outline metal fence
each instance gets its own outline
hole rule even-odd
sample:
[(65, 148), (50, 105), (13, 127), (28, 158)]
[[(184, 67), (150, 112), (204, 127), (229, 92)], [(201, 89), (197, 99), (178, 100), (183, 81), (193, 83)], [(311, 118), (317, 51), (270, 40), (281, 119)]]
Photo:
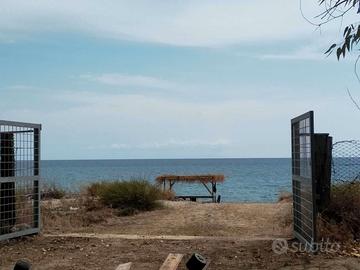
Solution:
[(25, 123), (5, 121), (0, 121), (0, 222), (0, 240), (31, 234), (38, 233), (40, 229), (40, 195), (39, 191), (40, 173), (40, 139), (41, 125)]
[(314, 150), (313, 146), (314, 140), (314, 127), (313, 112), (311, 111), (291, 120), (292, 142), (292, 171), (293, 193), (294, 228), (294, 233), (295, 237), (311, 247), (316, 241), (316, 191), (315, 182), (313, 179), (314, 169)]

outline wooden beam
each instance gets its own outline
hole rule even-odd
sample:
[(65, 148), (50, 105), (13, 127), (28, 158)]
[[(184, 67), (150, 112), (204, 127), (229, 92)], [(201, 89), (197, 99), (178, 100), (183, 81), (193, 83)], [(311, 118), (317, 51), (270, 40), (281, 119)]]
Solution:
[(167, 257), (163, 264), (160, 268), (159, 270), (176, 270), (182, 259), (184, 255), (182, 254), (176, 254), (170, 253)]
[(211, 195), (213, 195), (212, 192), (207, 185), (203, 182), (202, 183), (208, 191), (210, 194)]

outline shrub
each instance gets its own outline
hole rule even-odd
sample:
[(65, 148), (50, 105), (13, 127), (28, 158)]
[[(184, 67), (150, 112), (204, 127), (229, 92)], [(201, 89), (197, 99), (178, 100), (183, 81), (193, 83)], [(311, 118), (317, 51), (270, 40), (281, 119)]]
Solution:
[(51, 184), (44, 184), (41, 191), (41, 198), (44, 199), (61, 199), (66, 195), (66, 191), (62, 188), (58, 186), (54, 183), (49, 183)]
[(101, 202), (106, 206), (113, 207), (111, 208), (140, 210), (144, 211), (151, 210), (158, 206), (157, 200), (161, 199), (161, 192), (158, 188), (151, 184), (147, 181), (143, 180), (133, 180), (129, 181), (119, 181), (107, 182), (95, 183), (91, 184), (88, 188), (88, 193), (93, 196), (98, 197)]
[(96, 182), (94, 183), (90, 184), (92, 185), (87, 186), (86, 191), (87, 195), (94, 197), (97, 197), (99, 194), (101, 188), (103, 188), (106, 183), (104, 182)]
[(353, 181), (351, 182), (340, 183), (333, 186), (331, 190), (331, 197), (329, 205), (325, 211), (321, 214), (322, 224), (321, 228), (331, 237), (337, 240), (344, 240), (344, 237), (353, 239), (346, 239), (349, 240), (360, 239), (360, 181)]
[(291, 193), (287, 191), (280, 191), (279, 195), (278, 196), (278, 202), (292, 202), (292, 195), (293, 197), (292, 193)]

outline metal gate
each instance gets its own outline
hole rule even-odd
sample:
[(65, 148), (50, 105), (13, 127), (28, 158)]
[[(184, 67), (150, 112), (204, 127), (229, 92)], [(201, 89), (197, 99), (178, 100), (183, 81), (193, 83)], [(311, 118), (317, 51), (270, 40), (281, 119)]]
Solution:
[(294, 236), (302, 242), (306, 244), (308, 248), (313, 248), (314, 244), (316, 241), (316, 183), (314, 178), (313, 180), (314, 172), (314, 123), (313, 110), (291, 120), (292, 140), (292, 175), (293, 197), (294, 225)]
[(5, 121), (0, 121), (0, 218), (0, 241), (2, 240), (25, 235), (38, 233), (40, 229), (40, 195), (39, 191), (40, 171), (39, 165), (40, 159), (40, 137), (41, 125), (25, 123)]

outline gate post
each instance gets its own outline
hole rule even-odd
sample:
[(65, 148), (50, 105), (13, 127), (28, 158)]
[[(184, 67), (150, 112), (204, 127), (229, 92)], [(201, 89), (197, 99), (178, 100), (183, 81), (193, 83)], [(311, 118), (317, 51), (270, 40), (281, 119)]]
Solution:
[(321, 133), (317, 134), (314, 134), (314, 170), (314, 178), (316, 182), (316, 201), (317, 211), (321, 212), (326, 209), (328, 205), (330, 200), (331, 178), (331, 173), (332, 151), (332, 137), (325, 133)]
[[(9, 232), (12, 226), (14, 226), (16, 217), (15, 200), (15, 182), (8, 181), (10, 182), (0, 182), (0, 220), (1, 222), (0, 227), (1, 233), (5, 233)], [(1, 161), (0, 168), (0, 177), (15, 177), (15, 159), (14, 138), (14, 134), (10, 132), (0, 132), (0, 157)]]

